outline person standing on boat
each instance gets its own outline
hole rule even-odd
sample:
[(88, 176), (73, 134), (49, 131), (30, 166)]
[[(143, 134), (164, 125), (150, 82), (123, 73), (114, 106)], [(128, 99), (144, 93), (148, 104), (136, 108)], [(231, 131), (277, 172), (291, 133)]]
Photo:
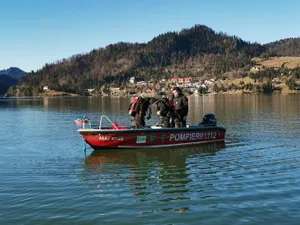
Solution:
[(139, 98), (140, 97), (135, 97), (133, 101), (133, 102), (130, 103), (129, 107), (128, 111), (129, 109), (129, 114), (131, 117), (131, 122), (134, 127), (135, 125), (135, 120), (136, 112), (135, 110), (137, 102), (138, 104)]
[(174, 117), (175, 126), (176, 128), (181, 127), (186, 127), (186, 121), (188, 113), (188, 99), (182, 92), (182, 90), (178, 87), (174, 87), (172, 90), (172, 92), (174, 96), (173, 103), (174, 101), (175, 113), (175, 119)]
[(162, 98), (157, 100), (153, 98), (153, 99), (150, 100), (150, 103), (153, 104), (155, 103), (155, 105), (157, 112), (158, 117), (159, 115), (161, 126), (166, 128), (169, 127), (170, 127), (170, 120), (172, 113), (172, 109), (174, 112), (174, 110), (170, 104), (168, 98), (167, 99), (164, 95)]
[(141, 94), (138, 98), (138, 100), (134, 107), (135, 114), (134, 118), (135, 122), (135, 128), (139, 129), (140, 128), (144, 128), (145, 126), (145, 116), (148, 121), (151, 117), (151, 113), (150, 100), (149, 98), (142, 95)]
[(170, 107), (170, 116), (169, 121), (170, 127), (175, 127), (175, 123), (174, 120), (176, 116), (175, 108), (174, 103), (174, 95), (172, 95), (172, 96), (168, 98), (168, 102)]

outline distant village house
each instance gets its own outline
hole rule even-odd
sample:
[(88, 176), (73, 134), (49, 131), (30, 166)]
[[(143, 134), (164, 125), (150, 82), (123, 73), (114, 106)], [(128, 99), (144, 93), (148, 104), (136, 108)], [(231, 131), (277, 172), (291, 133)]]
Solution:
[(135, 84), (139, 82), (145, 82), (144, 78), (139, 78), (131, 77), (129, 80), (130, 83)]
[(176, 83), (190, 83), (191, 82), (191, 78), (190, 77), (187, 77), (183, 78), (171, 78), (171, 82)]
[(120, 88), (110, 88), (110, 93), (113, 95), (119, 95), (121, 92)]

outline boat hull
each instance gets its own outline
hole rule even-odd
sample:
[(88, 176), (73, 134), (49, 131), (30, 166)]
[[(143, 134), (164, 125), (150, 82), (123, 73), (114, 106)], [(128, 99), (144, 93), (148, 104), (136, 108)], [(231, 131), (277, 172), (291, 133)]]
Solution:
[(225, 137), (226, 129), (217, 126), (207, 127), (197, 126), (186, 128), (157, 128), (135, 129), (125, 129), (121, 130), (105, 129), (80, 129), (78, 130), (84, 139), (92, 148), (96, 150), (101, 149), (118, 149), (122, 148), (126, 149), (143, 148), (157, 148), (170, 147), (183, 146), (198, 145), (204, 143), (216, 142), (220, 141), (224, 141)]

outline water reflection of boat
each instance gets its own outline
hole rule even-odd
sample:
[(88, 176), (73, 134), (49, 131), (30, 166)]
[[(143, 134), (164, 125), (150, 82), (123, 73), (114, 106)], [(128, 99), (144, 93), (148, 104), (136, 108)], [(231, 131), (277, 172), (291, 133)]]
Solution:
[[(134, 150), (94, 151), (85, 159), (84, 181), (88, 183), (89, 187), (101, 190), (101, 194), (108, 193), (110, 199), (114, 196), (117, 200), (120, 195), (127, 195), (134, 196), (137, 202), (142, 202), (146, 204), (156, 205), (160, 211), (172, 211), (181, 212), (189, 210), (185, 203), (191, 199), (190, 191), (192, 186), (198, 185), (201, 191), (203, 185), (197, 177), (201, 173), (198, 168), (197, 164), (205, 165), (208, 160), (219, 151), (225, 148), (225, 142), (215, 142), (187, 148), (173, 148), (161, 150), (162, 149), (154, 149), (148, 150), (142, 149), (138, 151)], [(211, 171), (206, 172), (207, 166), (202, 166), (203, 172), (211, 173)]]
[(172, 160), (181, 159), (185, 160), (188, 156), (197, 154), (210, 155), (214, 155), (218, 151), (225, 148), (225, 141), (220, 142), (206, 143), (198, 146), (188, 147), (181, 147), (183, 148), (175, 147), (163, 150), (159, 149), (154, 149), (148, 150), (142, 149), (138, 151), (134, 150), (128, 150), (124, 151), (116, 149), (112, 151), (111, 149), (106, 151), (105, 150), (101, 151), (93, 151), (90, 156), (87, 157), (85, 161), (87, 165), (94, 165), (94, 166), (98, 165), (117, 164), (131, 164), (136, 165), (140, 162), (146, 160), (156, 160), (162, 162), (168, 163), (168, 164), (172, 163)]

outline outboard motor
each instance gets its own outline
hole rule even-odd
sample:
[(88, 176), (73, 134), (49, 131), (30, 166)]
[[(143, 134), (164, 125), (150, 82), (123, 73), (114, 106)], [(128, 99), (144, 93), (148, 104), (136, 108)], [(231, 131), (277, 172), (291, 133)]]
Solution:
[(199, 123), (199, 125), (206, 126), (216, 126), (217, 124), (217, 120), (215, 115), (213, 114), (205, 114), (201, 123)]

